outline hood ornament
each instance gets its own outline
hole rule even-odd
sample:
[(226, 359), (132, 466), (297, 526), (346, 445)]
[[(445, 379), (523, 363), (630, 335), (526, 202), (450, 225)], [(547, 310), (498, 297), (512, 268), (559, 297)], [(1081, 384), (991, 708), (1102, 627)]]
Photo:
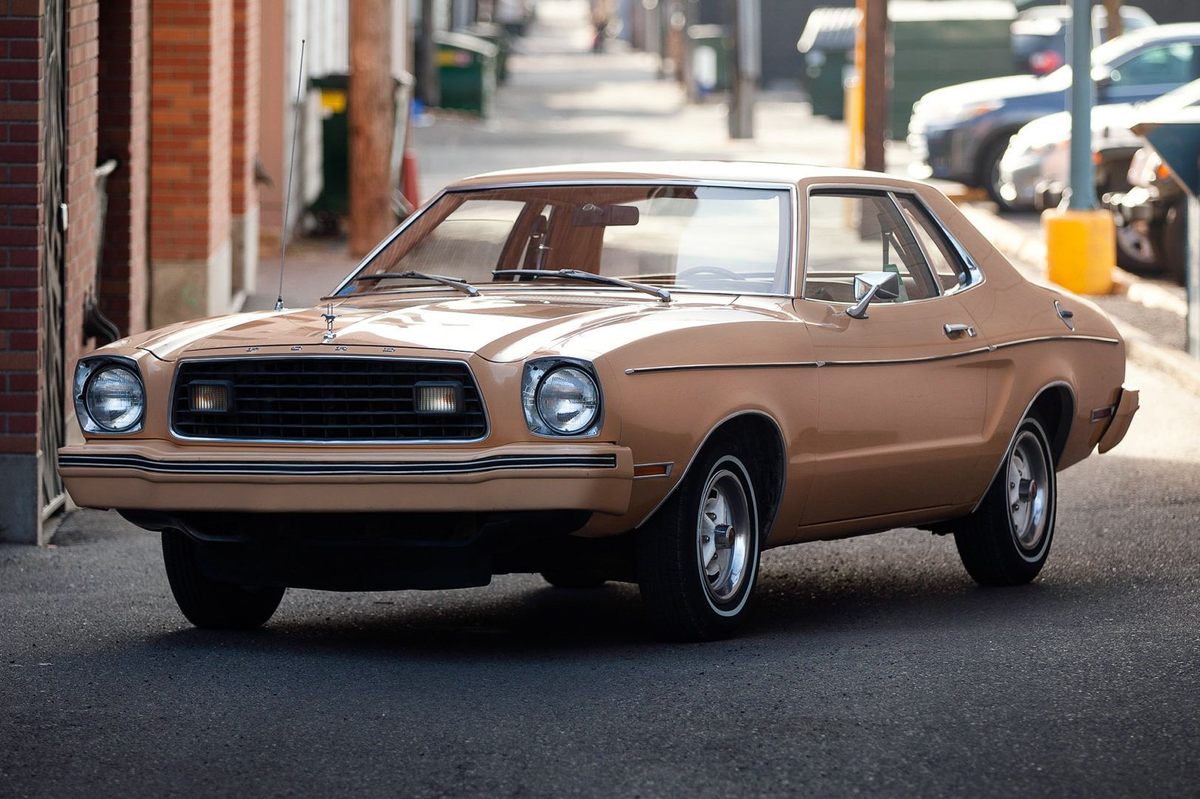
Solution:
[(333, 304), (329, 303), (327, 311), (321, 315), (327, 324), (327, 330), (323, 336), (323, 341), (331, 341), (335, 339), (336, 335), (333, 330), (334, 322), (338, 315), (333, 313)]

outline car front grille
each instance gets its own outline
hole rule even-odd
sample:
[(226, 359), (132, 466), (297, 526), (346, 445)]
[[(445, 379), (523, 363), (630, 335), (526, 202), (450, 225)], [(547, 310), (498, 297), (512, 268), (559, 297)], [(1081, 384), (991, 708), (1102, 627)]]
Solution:
[[(469, 368), (463, 362), (349, 357), (298, 356), (289, 358), (260, 357), (218, 360), (181, 361), (176, 374), (172, 400), (171, 427), (174, 434), (184, 438), (278, 441), (394, 441), (398, 442), (474, 440), (486, 436), (487, 422), (482, 399)], [(461, 383), (464, 409), (458, 414), (418, 414), (415, 409), (414, 385), (425, 381)], [(223, 412), (196, 411), (191, 408), (189, 386), (195, 381), (227, 382), (231, 389), (231, 408)]]

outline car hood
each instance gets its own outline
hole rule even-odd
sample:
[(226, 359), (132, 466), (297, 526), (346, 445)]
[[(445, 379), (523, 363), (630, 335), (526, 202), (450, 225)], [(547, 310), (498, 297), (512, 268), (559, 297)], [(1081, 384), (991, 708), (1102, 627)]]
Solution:
[[(542, 292), (525, 296), (435, 297), (382, 303), (346, 301), (333, 304), (333, 340), (324, 339), (330, 328), (324, 315), (328, 308), (243, 313), (184, 323), (149, 333), (142, 340), (129, 342), (166, 361), (218, 350), (245, 350), (251, 347), (301, 347), (366, 346), (476, 353), (490, 361), (516, 361), (543, 350), (563, 351), (572, 346), (582, 354), (604, 350), (603, 342), (593, 332), (670, 313), (672, 324), (700, 323), (711, 315), (703, 311), (724, 308), (735, 298), (714, 296), (691, 302), (681, 297), (667, 306), (650, 299), (631, 299), (624, 292), (620, 299), (594, 294)], [(627, 340), (628, 336), (604, 336), (607, 341)]]
[(1014, 98), (1040, 95), (1048, 92), (1040, 77), (1029, 75), (1014, 75), (968, 82), (938, 89), (924, 95), (917, 104), (921, 115), (931, 119), (955, 117), (963, 106), (992, 101), (1000, 101)]
[[(1130, 104), (1115, 104), (1092, 107), (1093, 150), (1100, 150), (1114, 142), (1124, 143), (1138, 138), (1128, 128), (1137, 106)], [(1071, 116), (1069, 112), (1059, 112), (1038, 118), (1022, 127), (1014, 137), (1010, 145), (1015, 150), (1023, 148), (1034, 149), (1049, 145), (1069, 142), (1071, 131)]]

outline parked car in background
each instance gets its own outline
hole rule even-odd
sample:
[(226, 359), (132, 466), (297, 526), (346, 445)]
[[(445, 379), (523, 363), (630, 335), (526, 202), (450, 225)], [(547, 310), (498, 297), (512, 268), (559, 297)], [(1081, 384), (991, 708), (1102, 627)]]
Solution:
[[(966, 83), (928, 93), (914, 105), (907, 140), (916, 158), (910, 172), (916, 177), (931, 177), (956, 181), (972, 187), (983, 187), (1002, 210), (1011, 207), (1001, 193), (999, 166), (1012, 135), (1035, 118), (1066, 110), (1071, 78), (1069, 65), (1043, 77), (1020, 75)], [(1095, 47), (1092, 56), (1092, 76), (1096, 86), (1096, 102), (1101, 105), (1139, 102), (1155, 98), (1200, 77), (1200, 22), (1143, 28)]]
[(1106, 195), (1102, 203), (1112, 211), (1117, 227), (1117, 254), (1120, 265), (1131, 270), (1159, 272), (1182, 284), (1186, 273), (1186, 199), (1185, 192), (1154, 150), (1146, 146), (1135, 153), (1128, 173), (1130, 190)]
[[(1010, 28), (1015, 69), (1017, 73), (1049, 74), (1066, 63), (1067, 35), (1071, 17), (1071, 6), (1063, 4), (1032, 7), (1020, 12)], [(1120, 13), (1124, 34), (1155, 25), (1153, 18), (1142, 9), (1132, 6), (1121, 6)], [(1105, 8), (1099, 4), (1093, 7), (1093, 43), (1108, 42), (1108, 16)]]
[(385, 240), (319, 307), (241, 314), (186, 323), (121, 340), (78, 361), (73, 393), (85, 443), (60, 448), (58, 461), (71, 496), (81, 506), (116, 509), (134, 523), (161, 533), (167, 576), (183, 615), (201, 627), (254, 628), (270, 619), (288, 586), (350, 591), (485, 586), (496, 573), (539, 572), (555, 587), (597, 587), (609, 580), (636, 582), (653, 625), (670, 638), (709, 639), (732, 633), (752, 607), (761, 552), (771, 547), (914, 526), (953, 536), (967, 573), (983, 584), (1012, 585), (1032, 581), (1047, 559), (1056, 523), (1056, 472), (1121, 442), (1138, 405), (1137, 391), (1125, 388), (1125, 343), (1110, 320), (1088, 300), (1025, 280), (943, 194), (926, 185), (884, 174), (779, 164), (723, 163), (630, 163), (492, 173), (453, 184)]
[[(1067, 112), (1060, 112), (1033, 121), (1020, 129), (1012, 138), (1000, 165), (1000, 193), (1011, 206), (1042, 209), (1058, 205), (1068, 181), (1071, 132), (1071, 115)], [(1094, 107), (1092, 113), (1092, 146), (1094, 157), (1097, 196), (1129, 189), (1128, 174), (1132, 157), (1146, 143), (1128, 127), (1142, 115), (1151, 116), (1200, 104), (1200, 79), (1144, 104), (1118, 104)]]

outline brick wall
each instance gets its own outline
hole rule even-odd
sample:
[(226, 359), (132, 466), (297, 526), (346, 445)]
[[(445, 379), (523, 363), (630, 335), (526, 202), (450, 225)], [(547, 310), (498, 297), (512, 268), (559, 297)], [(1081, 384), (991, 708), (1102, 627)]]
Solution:
[(257, 287), (259, 239), (259, 206), (258, 187), (255, 181), (255, 162), (258, 154), (260, 111), (261, 9), (260, 0), (233, 0), (231, 184), (232, 228), (232, 288), (244, 294), (253, 293)]
[(234, 0), (233, 14), (234, 34), (233, 46), (231, 170), (232, 174), (231, 195), (233, 215), (242, 215), (258, 204), (258, 194), (254, 179), (254, 163), (258, 148), (259, 131), (260, 73), (260, 36), (261, 10), (259, 0)]
[[(69, 0), (67, 5), (66, 82), (66, 170), (65, 193), (69, 222), (65, 238), (64, 297), (65, 307), (64, 338), (64, 356), (65, 385), (69, 385), (77, 358), (95, 346), (94, 342), (83, 339), (84, 302), (95, 295), (97, 216), (94, 175), (97, 161), (97, 116), (99, 9), (99, 0)], [(73, 404), (65, 397), (69, 414), (73, 414)]]
[(42, 122), (41, 94), (42, 46), (42, 0), (0, 0), (0, 454), (33, 455), (37, 450), (39, 372), (38, 331), (41, 302), (39, 271), (42, 235), (41, 158)]
[(108, 179), (101, 292), (103, 313), (125, 334), (140, 332), (147, 327), (146, 263), (149, 78), (149, 0), (105, 1), (100, 12), (99, 115), (99, 161), (116, 158), (119, 167)]
[(203, 259), (228, 238), (230, 139), (230, 8), (228, 0), (211, 4), (202, 0), (155, 0), (151, 7), (151, 169), (150, 249), (152, 258)]
[(231, 111), (233, 24), (232, 0), (154, 0), (151, 4), (151, 57), (149, 258), (152, 277), (152, 326), (226, 311), (231, 289), (229, 259), (231, 212)]

